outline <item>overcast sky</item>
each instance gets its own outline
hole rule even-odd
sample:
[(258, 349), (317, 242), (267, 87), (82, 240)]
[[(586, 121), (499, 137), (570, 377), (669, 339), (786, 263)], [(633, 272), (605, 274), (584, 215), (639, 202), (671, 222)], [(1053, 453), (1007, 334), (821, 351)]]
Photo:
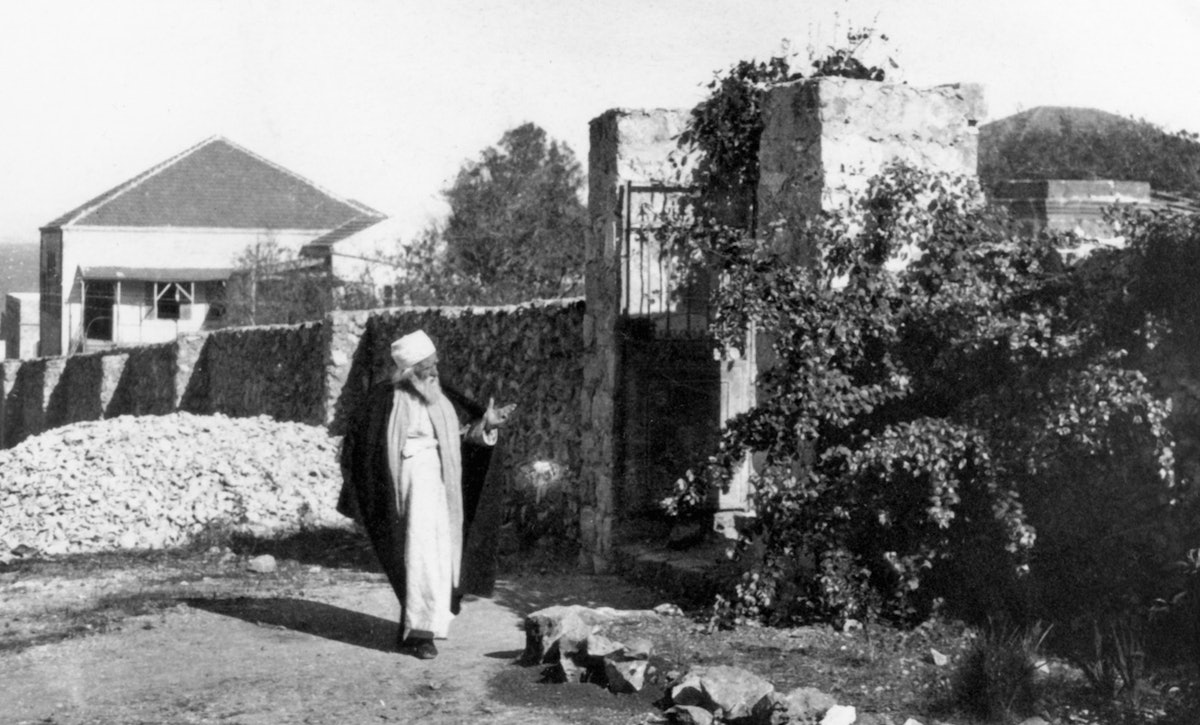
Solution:
[(352, 197), (402, 220), (411, 233), (446, 211), (440, 194), (462, 164), (522, 121), (536, 122), (587, 161), (587, 121), (611, 107), (689, 107), (703, 97), (703, 83), (738, 60), (776, 55), (788, 38), (793, 52), (827, 48), (852, 25), (873, 25), (891, 38), (866, 56), (880, 63), (889, 54), (901, 67), (893, 76), (916, 86), (963, 81), (983, 83), (992, 119), (1040, 105), (1086, 106), (1144, 118), (1172, 130), (1200, 130), (1200, 1), (1196, 0), (561, 0), (303, 0), (4, 2), (0, 14), (0, 241), (37, 241), (37, 227), (88, 199), (212, 135), (222, 135), (342, 196)]

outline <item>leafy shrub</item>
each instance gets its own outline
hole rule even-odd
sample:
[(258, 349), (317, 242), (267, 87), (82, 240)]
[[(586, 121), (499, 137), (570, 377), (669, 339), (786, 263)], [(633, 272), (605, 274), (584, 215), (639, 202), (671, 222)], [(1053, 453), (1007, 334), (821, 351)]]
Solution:
[[(668, 508), (680, 512), (698, 507), (753, 454), (756, 518), (740, 548), (747, 572), (717, 614), (778, 621), (882, 615), (913, 622), (943, 597), (958, 612), (981, 622), (999, 612), (1028, 623), (1043, 617), (1061, 624), (1057, 643), (1080, 654), (1076, 640), (1135, 611), (1142, 617), (1163, 588), (1155, 566), (1179, 557), (1195, 534), (1184, 525), (1195, 498), (1191, 485), (1178, 482), (1167, 395), (1189, 387), (1169, 380), (1182, 341), (1197, 331), (1200, 225), (1184, 216), (1128, 214), (1121, 222), (1130, 242), (1128, 250), (1097, 249), (1080, 264), (1063, 262), (1080, 241), (1065, 235), (1019, 236), (1000, 214), (985, 207), (976, 181), (923, 172), (900, 163), (885, 168), (848, 208), (790, 222), (754, 219), (761, 102), (770, 84), (797, 78), (784, 58), (742, 63), (710, 84), (713, 94), (695, 108), (681, 144), (703, 150), (696, 193), (677, 222), (659, 229), (660, 243), (673, 244), (692, 261), (692, 274), (718, 274), (711, 329), (721, 346), (742, 349), (752, 329), (760, 363), (757, 406), (728, 422), (718, 450), (681, 480)], [(853, 48), (813, 64), (818, 72), (865, 78), (883, 77), (851, 59)], [(816, 251), (800, 261), (757, 243), (755, 229), (766, 224), (791, 247)], [(1200, 475), (1199, 443), (1184, 445), (1183, 468)], [(1200, 416), (1200, 400), (1192, 400), (1190, 422)]]
[(1037, 703), (1038, 690), (1034, 675), (1040, 663), (1039, 651), (1047, 632), (1039, 626), (1024, 628), (1010, 626), (992, 626), (977, 640), (956, 668), (952, 683), (955, 703), (964, 711), (989, 721), (1003, 721), (1032, 714)]
[[(760, 247), (744, 235), (692, 226), (684, 236), (696, 254), (724, 272), (713, 330), (725, 345), (739, 347), (752, 327), (776, 363), (759, 374), (759, 405), (728, 423), (719, 452), (682, 484), (678, 507), (702, 500), (704, 486), (720, 485), (749, 451), (766, 463), (755, 480), (757, 521), (750, 532), (763, 552), (752, 579), (743, 580), (733, 609), (770, 619), (860, 616), (870, 609), (868, 591), (879, 598), (878, 612), (903, 620), (921, 617), (936, 597), (948, 597), (967, 615), (983, 618), (1000, 603), (1018, 617), (1047, 615), (1059, 622), (1082, 616), (1099, 601), (1121, 608), (1145, 602), (1155, 585), (1143, 561), (1161, 561), (1168, 550), (1146, 527), (1161, 524), (1176, 502), (1168, 407), (1124, 346), (1145, 345), (1157, 333), (1144, 314), (1118, 309), (1128, 272), (1116, 252), (1075, 267), (1061, 264), (1058, 249), (1077, 243), (1068, 237), (1020, 238), (982, 203), (971, 181), (931, 174), (899, 164), (885, 170), (851, 209), (808, 220), (792, 232), (821, 253), (805, 264)], [(912, 260), (901, 270), (888, 269), (899, 254)]]

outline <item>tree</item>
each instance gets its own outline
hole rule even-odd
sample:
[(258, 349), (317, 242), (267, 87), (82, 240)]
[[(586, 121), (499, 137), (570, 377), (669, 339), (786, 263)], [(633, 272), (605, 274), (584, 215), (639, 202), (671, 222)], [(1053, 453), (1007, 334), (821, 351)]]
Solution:
[[(579, 294), (582, 281), (586, 211), (579, 197), (583, 181), (581, 168), (569, 146), (548, 138), (545, 130), (528, 122), (503, 134), (498, 146), (485, 149), (478, 160), (465, 164), (446, 193), (451, 213), (441, 233), (446, 271), (460, 280), (453, 290), (470, 302), (507, 303), (531, 299)], [(431, 230), (423, 240), (425, 253), (437, 246), (437, 230)]]
[(218, 309), (218, 326), (236, 326), (296, 323), (322, 319), (334, 305), (333, 284), (328, 272), (314, 260), (301, 259), (271, 236), (266, 236), (249, 246), (235, 261), (234, 271), (226, 285), (224, 298), (216, 301), (214, 307)]

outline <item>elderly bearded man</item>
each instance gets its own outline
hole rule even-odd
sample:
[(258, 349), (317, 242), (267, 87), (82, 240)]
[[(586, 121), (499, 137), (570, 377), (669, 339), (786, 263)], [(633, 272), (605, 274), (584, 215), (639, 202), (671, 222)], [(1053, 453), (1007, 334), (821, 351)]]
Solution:
[(432, 659), (438, 652), (432, 640), (447, 637), (449, 625), (458, 608), (463, 557), (464, 512), (462, 486), (463, 462), (462, 441), (488, 446), (495, 445), (498, 429), (506, 423), (515, 406), (494, 407), (492, 403), (467, 425), (461, 425), (453, 403), (440, 384), (437, 369), (437, 353), (431, 338), (419, 330), (394, 341), (390, 351), (397, 368), (388, 384), (373, 387), (363, 411), (349, 426), (343, 444), (341, 459), (344, 481), (337, 509), (363, 524), (401, 605), (397, 649), (422, 659)]

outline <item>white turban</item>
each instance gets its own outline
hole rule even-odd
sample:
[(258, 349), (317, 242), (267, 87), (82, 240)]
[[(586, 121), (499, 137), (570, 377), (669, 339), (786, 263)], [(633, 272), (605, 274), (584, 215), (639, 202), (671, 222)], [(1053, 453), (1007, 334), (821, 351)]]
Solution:
[(418, 363), (432, 356), (436, 351), (434, 344), (427, 334), (419, 330), (402, 337), (393, 342), (391, 346), (391, 355), (400, 372), (405, 372)]

